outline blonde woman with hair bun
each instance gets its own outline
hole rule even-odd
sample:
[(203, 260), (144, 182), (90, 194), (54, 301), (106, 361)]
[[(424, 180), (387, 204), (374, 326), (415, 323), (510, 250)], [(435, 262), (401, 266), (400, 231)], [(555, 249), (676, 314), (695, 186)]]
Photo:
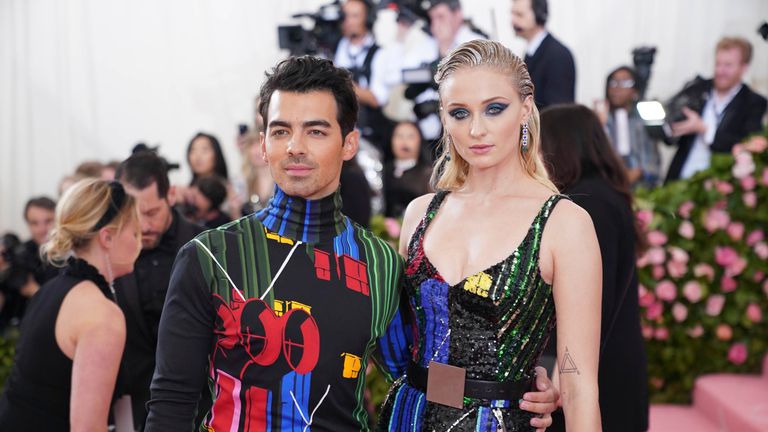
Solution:
[(475, 39), (459, 46), (440, 61), (435, 78), (439, 86), (441, 117), (444, 128), (443, 149), (436, 163), (433, 183), (437, 192), (414, 199), (405, 212), (399, 252), (408, 258), (403, 286), (410, 306), (401, 311), (403, 332), (397, 336), (398, 324), (390, 327), (389, 340), (409, 341), (407, 374), (394, 385), (380, 415), (379, 430), (500, 431), (534, 431), (549, 426), (555, 404), (536, 375), (546, 372), (536, 364), (557, 321), (559, 385), (568, 431), (601, 431), (598, 401), (597, 373), (601, 307), (601, 262), (594, 228), (588, 214), (563, 196), (551, 182), (539, 155), (539, 115), (534, 102), (534, 87), (524, 62), (499, 42)]
[(131, 272), (141, 247), (141, 236), (135, 199), (125, 193), (120, 183), (93, 179), (80, 181), (67, 190), (56, 207), (55, 226), (42, 250), (48, 261), (63, 268), (58, 276), (44, 284), (30, 302), (23, 322), (14, 365), (0, 403), (0, 423), (5, 431), (105, 431), (117, 374), (125, 342), (125, 323), (123, 313), (116, 303), (113, 283), (116, 278)]

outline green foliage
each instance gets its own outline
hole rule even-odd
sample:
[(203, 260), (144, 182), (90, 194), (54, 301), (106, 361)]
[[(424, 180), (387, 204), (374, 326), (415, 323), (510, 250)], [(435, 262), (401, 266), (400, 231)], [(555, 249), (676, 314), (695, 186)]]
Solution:
[(9, 377), (15, 355), (15, 348), (18, 337), (18, 331), (14, 329), (14, 330), (7, 332), (4, 336), (0, 337), (0, 392), (4, 389), (5, 383), (8, 378)]

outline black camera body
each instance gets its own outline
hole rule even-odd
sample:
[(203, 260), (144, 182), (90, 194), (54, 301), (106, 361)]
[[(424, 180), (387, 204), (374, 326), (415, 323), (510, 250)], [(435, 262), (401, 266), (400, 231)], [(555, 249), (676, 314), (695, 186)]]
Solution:
[(278, 26), (278, 36), (279, 48), (288, 50), (290, 54), (295, 56), (304, 55), (316, 55), (326, 58), (332, 58), (337, 45), (342, 38), (341, 29), (341, 22), (343, 18), (340, 0), (336, 0), (331, 3), (322, 6), (315, 13), (301, 13), (293, 15), (293, 19), (304, 18), (309, 18), (313, 20), (313, 27), (309, 30), (304, 29), (301, 25), (292, 25)]

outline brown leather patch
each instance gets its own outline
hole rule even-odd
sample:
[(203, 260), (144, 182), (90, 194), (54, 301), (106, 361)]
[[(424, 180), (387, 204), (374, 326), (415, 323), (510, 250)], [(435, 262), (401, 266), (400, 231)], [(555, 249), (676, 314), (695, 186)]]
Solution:
[(466, 369), (431, 361), (428, 367), (427, 391), (426, 398), (429, 401), (460, 409), (463, 408), (464, 389), (466, 374)]

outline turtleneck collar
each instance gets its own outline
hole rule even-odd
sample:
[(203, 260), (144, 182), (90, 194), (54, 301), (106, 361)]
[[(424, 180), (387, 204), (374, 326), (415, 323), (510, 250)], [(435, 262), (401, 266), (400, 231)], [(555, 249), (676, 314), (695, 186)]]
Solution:
[(332, 194), (323, 198), (315, 200), (310, 200), (294, 196), (289, 196), (276, 185), (274, 195), (265, 208), (255, 214), (266, 228), (284, 237), (308, 243), (316, 243), (334, 238), (346, 228), (346, 219), (341, 212), (342, 206), (341, 194), (339, 188)]

